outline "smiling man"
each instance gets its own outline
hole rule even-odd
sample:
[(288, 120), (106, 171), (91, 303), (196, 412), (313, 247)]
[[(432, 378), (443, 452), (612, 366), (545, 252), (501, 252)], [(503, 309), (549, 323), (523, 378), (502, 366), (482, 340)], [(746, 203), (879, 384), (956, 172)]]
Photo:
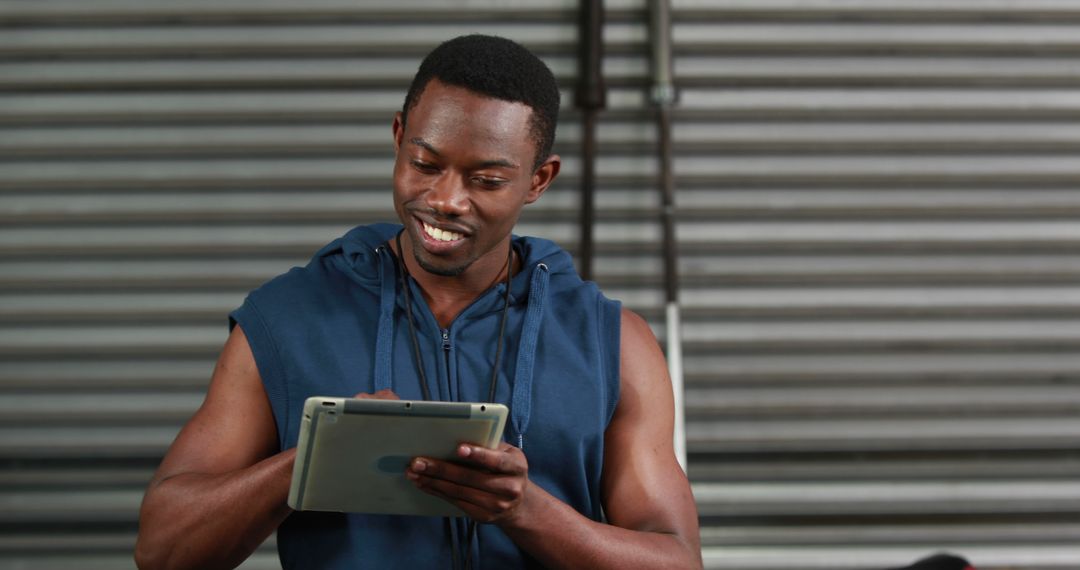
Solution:
[[(444, 43), (425, 58), (393, 123), (395, 210), (401, 223), (358, 227), (320, 250), (305, 268), (296, 268), (255, 290), (231, 316), (232, 331), (218, 362), (204, 403), (175, 440), (150, 484), (142, 507), (136, 560), (142, 568), (204, 568), (237, 566), (274, 530), (284, 568), (465, 568), (469, 567), (692, 568), (701, 566), (697, 516), (688, 482), (672, 450), (673, 398), (663, 357), (645, 321), (576, 276), (570, 256), (550, 241), (511, 235), (522, 209), (542, 196), (560, 171), (560, 158), (551, 152), (560, 95), (550, 70), (530, 52), (506, 39), (469, 35)], [(504, 402), (511, 410), (504, 441), (495, 451), (463, 444), (454, 463), (415, 457), (405, 474), (419, 489), (457, 505), (469, 516), (458, 519), (291, 511), (286, 504), (303, 401), (312, 395)]]

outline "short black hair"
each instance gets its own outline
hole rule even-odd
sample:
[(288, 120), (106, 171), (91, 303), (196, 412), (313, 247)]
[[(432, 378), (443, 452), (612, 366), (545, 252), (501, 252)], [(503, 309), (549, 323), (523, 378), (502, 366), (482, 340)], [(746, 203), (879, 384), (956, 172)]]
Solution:
[(464, 88), (477, 94), (500, 100), (523, 103), (532, 109), (530, 120), (530, 131), (536, 150), (533, 167), (534, 171), (551, 155), (560, 103), (560, 95), (556, 81), (550, 69), (536, 56), (518, 43), (505, 38), (477, 34), (457, 37), (441, 44), (425, 57), (414, 77), (406, 96), (402, 112), (402, 124), (406, 123), (409, 111), (417, 104), (425, 88), (433, 78), (445, 84)]

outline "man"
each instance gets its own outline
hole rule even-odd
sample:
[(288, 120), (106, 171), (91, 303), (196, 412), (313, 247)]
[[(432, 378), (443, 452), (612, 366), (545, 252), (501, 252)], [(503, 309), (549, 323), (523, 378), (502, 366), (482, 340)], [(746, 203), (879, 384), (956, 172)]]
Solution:
[[(322, 249), (305, 268), (297, 268), (254, 291), (232, 317), (234, 326), (214, 372), (205, 402), (177, 437), (150, 484), (142, 506), (136, 560), (142, 568), (207, 568), (239, 565), (276, 528), (282, 565), (300, 568), (564, 567), (689, 568), (701, 566), (696, 510), (687, 480), (672, 450), (673, 398), (663, 358), (646, 322), (577, 278), (569, 256), (549, 241), (510, 235), (523, 207), (539, 198), (559, 173), (560, 157), (551, 153), (560, 96), (550, 69), (522, 47), (501, 37), (465, 36), (442, 44), (424, 60), (392, 128), (395, 149), (394, 206), (403, 226), (380, 225), (357, 228)], [(505, 441), (495, 451), (463, 444), (454, 463), (416, 457), (405, 474), (419, 489), (456, 504), (470, 520), (293, 511), (286, 505), (302, 403), (310, 395), (371, 397), (503, 402), (511, 408)]]

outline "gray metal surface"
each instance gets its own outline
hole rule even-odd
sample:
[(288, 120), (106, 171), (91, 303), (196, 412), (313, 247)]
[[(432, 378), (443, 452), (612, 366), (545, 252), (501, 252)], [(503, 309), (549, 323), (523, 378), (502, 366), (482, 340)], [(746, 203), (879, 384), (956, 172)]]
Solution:
[[(674, 0), (675, 74), (681, 97), (673, 115), (690, 473), (699, 506), (706, 566), (731, 570), (886, 568), (941, 550), (963, 553), (980, 568), (1080, 569), (1080, 157), (1080, 1), (1072, 0)], [(576, 1), (384, 1), (0, 0), (0, 568), (128, 568), (142, 488), (178, 429), (199, 404), (225, 332), (225, 316), (250, 288), (295, 264), (354, 224), (391, 218), (389, 121), (420, 58), (437, 40), (472, 31), (500, 33), (536, 49), (558, 75), (567, 102), (555, 149), (566, 155), (561, 180), (524, 217), (517, 231), (549, 237), (575, 249), (579, 130), (573, 106)], [(649, 318), (663, 338), (654, 126), (649, 112), (646, 8), (643, 0), (609, 0), (605, 32), (608, 109), (601, 113), (596, 276), (606, 290)], [(275, 568), (272, 539), (244, 568)]]

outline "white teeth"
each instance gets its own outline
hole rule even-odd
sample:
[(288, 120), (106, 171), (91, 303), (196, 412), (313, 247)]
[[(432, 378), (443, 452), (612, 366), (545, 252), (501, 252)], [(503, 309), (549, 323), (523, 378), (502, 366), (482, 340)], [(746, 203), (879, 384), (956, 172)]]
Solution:
[(434, 239), (440, 241), (448, 242), (463, 239), (463, 235), (459, 233), (446, 230), (439, 229), (424, 223), (423, 226), (425, 233)]

